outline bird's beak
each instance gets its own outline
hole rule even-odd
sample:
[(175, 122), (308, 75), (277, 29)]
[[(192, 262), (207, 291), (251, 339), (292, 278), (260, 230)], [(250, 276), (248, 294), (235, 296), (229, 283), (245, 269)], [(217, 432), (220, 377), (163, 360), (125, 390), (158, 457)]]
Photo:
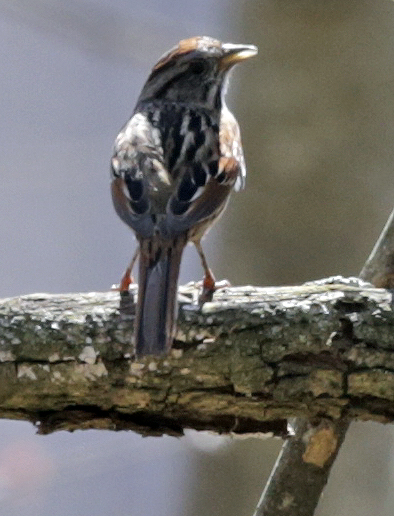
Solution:
[(256, 55), (258, 51), (257, 47), (253, 45), (247, 45), (237, 44), (225, 43), (221, 45), (224, 53), (220, 60), (220, 68), (224, 69), (228, 69), (239, 62), (240, 62)]

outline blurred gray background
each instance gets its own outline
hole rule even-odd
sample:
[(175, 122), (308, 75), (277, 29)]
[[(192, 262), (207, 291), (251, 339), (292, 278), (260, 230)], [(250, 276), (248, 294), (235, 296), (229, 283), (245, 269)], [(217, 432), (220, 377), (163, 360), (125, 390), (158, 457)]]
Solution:
[[(335, 274), (357, 274), (375, 242), (394, 204), (394, 3), (389, 0), (246, 0), (153, 1), (144, 3), (133, 0), (0, 0), (0, 111), (1, 123), (0, 144), (1, 188), (0, 193), (1, 297), (30, 293), (106, 290), (121, 277), (135, 246), (131, 233), (116, 217), (110, 201), (108, 165), (114, 136), (129, 116), (143, 82), (158, 57), (181, 38), (203, 34), (234, 42), (258, 44), (260, 56), (235, 70), (227, 100), (242, 128), (248, 171), (247, 191), (234, 196), (224, 217), (207, 238), (205, 246), (217, 278), (227, 277), (233, 284), (290, 284)], [(241, 441), (190, 432), (183, 438), (142, 438), (134, 434), (91, 431), (37, 437), (33, 426), (22, 422), (0, 421), (0, 516), (156, 515), (165, 516), (251, 516), (281, 443), (275, 439)], [(394, 474), (392, 457), (393, 428), (357, 422), (351, 427), (318, 511), (318, 516), (392, 515)], [(182, 271), (182, 281), (201, 278), (201, 267), (193, 249), (187, 250)]]

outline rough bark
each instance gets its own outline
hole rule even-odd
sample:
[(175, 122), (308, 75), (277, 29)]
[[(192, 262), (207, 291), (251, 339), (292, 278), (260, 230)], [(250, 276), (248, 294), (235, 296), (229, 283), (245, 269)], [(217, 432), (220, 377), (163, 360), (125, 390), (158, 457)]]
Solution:
[(181, 434), (185, 427), (235, 433), (272, 432), (278, 435), (285, 433), (286, 419), (290, 417), (338, 419), (344, 417), (391, 422), (394, 418), (394, 345), (392, 293), (353, 279), (337, 277), (293, 287), (269, 288), (244, 287), (225, 289), (217, 292), (213, 301), (200, 307), (194, 302), (198, 291), (193, 284), (181, 289), (181, 304), (176, 342), (171, 355), (162, 358), (148, 357), (138, 362), (133, 359), (132, 334), (133, 291), (119, 302), (119, 292), (66, 295), (37, 294), (2, 300), (0, 304), (0, 417), (26, 419), (39, 424), (39, 431), (44, 433), (59, 429), (93, 428), (132, 429), (150, 435), (165, 433)]

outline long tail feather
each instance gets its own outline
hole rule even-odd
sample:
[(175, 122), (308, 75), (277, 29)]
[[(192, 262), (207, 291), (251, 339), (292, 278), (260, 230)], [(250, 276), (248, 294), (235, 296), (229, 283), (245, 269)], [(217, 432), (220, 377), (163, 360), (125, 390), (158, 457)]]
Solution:
[(150, 354), (162, 354), (170, 349), (175, 331), (175, 323), (178, 279), (181, 259), (185, 245), (185, 241), (177, 240), (168, 245), (158, 247), (153, 253), (151, 242), (142, 240), (140, 244), (141, 250), (139, 266), (139, 283), (137, 310), (135, 324), (135, 339), (137, 356), (142, 356)]

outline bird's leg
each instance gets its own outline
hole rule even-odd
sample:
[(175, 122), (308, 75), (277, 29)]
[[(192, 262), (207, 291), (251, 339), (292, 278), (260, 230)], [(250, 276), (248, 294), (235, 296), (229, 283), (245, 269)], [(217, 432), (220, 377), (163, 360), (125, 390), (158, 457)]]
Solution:
[(216, 289), (214, 276), (211, 270), (208, 265), (206, 258), (201, 246), (201, 242), (194, 242), (196, 248), (201, 260), (204, 271), (204, 276), (202, 284), (202, 292), (199, 297), (199, 302), (202, 304), (209, 301), (212, 301), (213, 295)]
[(122, 292), (128, 292), (130, 284), (134, 283), (134, 280), (132, 276), (132, 271), (140, 252), (139, 247), (138, 248), (134, 254), (131, 261), (124, 274), (120, 282), (119, 287), (119, 291)]

